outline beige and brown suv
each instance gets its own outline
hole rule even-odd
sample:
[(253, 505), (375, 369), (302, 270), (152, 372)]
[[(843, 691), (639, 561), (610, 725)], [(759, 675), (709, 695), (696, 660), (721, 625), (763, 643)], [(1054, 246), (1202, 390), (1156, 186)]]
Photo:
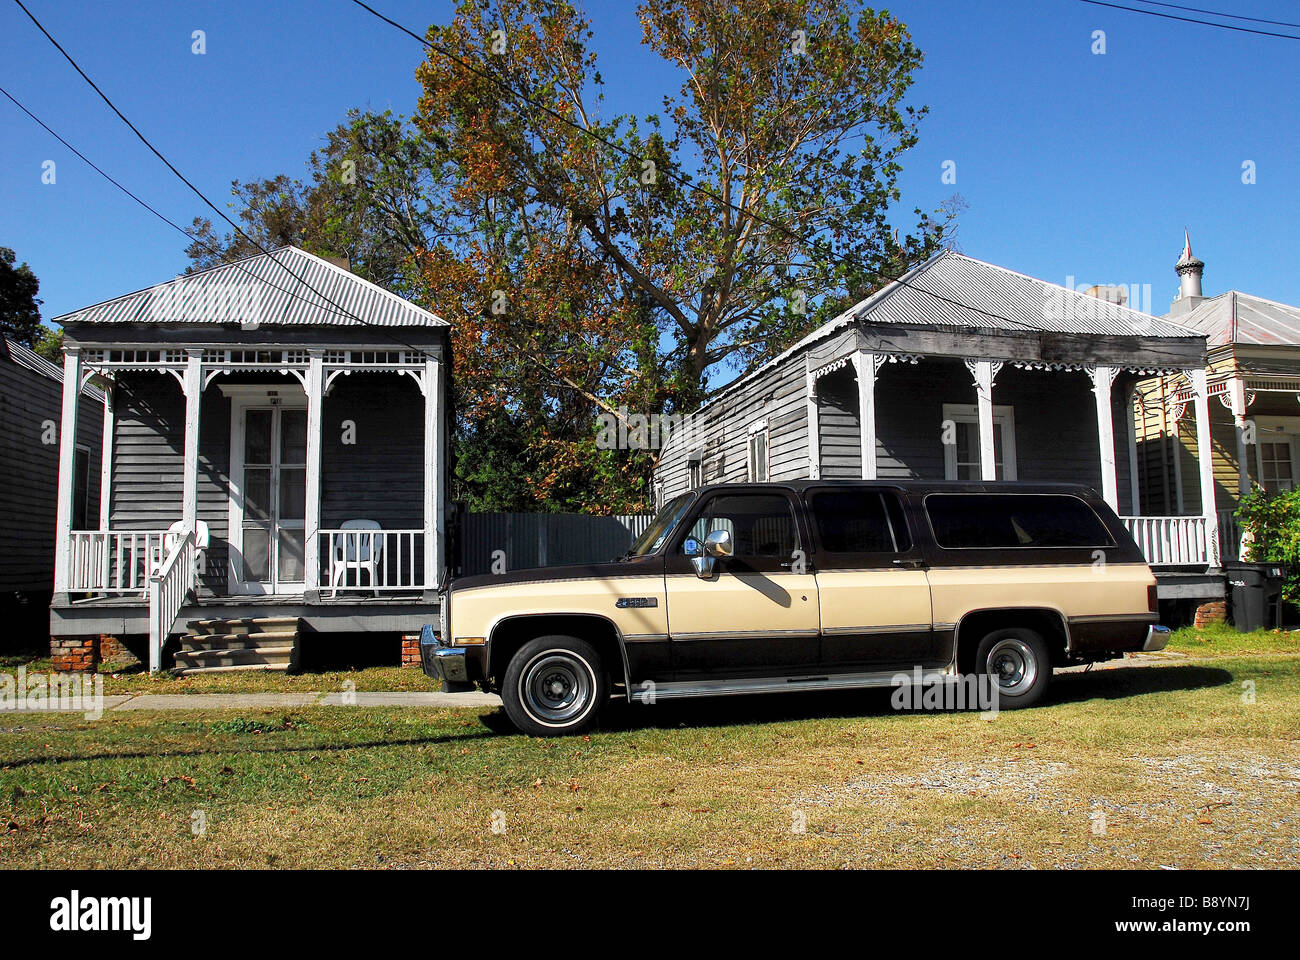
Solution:
[(426, 627), (421, 643), (424, 670), (452, 690), (484, 689), (499, 692), (512, 722), (531, 735), (570, 733), (587, 727), (611, 695), (642, 702), (707, 695), (891, 686), (902, 671), (991, 678), (1001, 707), (1029, 706), (1042, 698), (1053, 668), (1164, 647), (1169, 631), (1157, 624), (1155, 579), (1125, 528), (1102, 499), (1086, 487), (1060, 484), (803, 481), (706, 486), (669, 501), (624, 557), (607, 563), (535, 569), (455, 580), (443, 599), (441, 631)]

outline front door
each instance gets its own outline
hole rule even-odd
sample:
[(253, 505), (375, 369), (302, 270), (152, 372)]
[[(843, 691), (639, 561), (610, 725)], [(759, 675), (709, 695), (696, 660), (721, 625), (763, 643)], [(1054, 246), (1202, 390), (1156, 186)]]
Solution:
[[(817, 585), (807, 559), (808, 549), (792, 499), (786, 491), (775, 489), (769, 492), (719, 493), (707, 497), (670, 547), (665, 566), (668, 621), (674, 671), (679, 680), (694, 678), (720, 679), (806, 673), (816, 669), (819, 657), (819, 623)], [(693, 541), (702, 543), (709, 531), (726, 530), (731, 536), (735, 555), (715, 562), (713, 573), (705, 580), (697, 576), (690, 562)]]
[(236, 592), (248, 594), (300, 594), (304, 587), (304, 558), (307, 415), (305, 410), (275, 406), (244, 406), (238, 413), (234, 483), (238, 492), (232, 541)]

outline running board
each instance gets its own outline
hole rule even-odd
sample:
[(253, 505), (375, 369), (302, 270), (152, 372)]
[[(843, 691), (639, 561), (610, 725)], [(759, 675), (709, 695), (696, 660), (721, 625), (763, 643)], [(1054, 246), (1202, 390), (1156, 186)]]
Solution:
[[(792, 692), (834, 689), (861, 689), (899, 686), (898, 678), (909, 684), (916, 678), (913, 672), (900, 669), (886, 672), (825, 675), (807, 675), (786, 677), (674, 682), (645, 682), (635, 685), (628, 698), (631, 702), (654, 703), (660, 700), (710, 696)], [(923, 670), (922, 680), (951, 676), (953, 671), (949, 668)]]

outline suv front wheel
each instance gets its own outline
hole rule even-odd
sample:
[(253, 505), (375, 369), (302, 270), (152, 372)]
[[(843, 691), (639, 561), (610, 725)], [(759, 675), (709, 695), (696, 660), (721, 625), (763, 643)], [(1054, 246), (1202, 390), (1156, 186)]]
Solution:
[(1041, 634), (1026, 628), (1006, 628), (991, 632), (982, 639), (977, 650), (975, 664), (976, 672), (989, 676), (997, 691), (999, 709), (1014, 709), (1031, 706), (1042, 698), (1050, 681), (1052, 669), (1050, 653)]
[(550, 736), (577, 733), (589, 727), (609, 695), (609, 684), (598, 653), (587, 641), (570, 636), (552, 635), (537, 638), (525, 644), (509, 661), (502, 684), (501, 695), (506, 712), (513, 724), (524, 733), (533, 736)]

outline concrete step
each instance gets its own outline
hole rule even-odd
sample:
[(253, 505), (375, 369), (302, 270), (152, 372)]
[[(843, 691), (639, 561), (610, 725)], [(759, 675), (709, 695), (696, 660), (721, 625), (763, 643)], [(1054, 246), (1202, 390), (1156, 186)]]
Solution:
[(266, 618), (247, 618), (224, 620), (217, 619), (209, 620), (193, 620), (187, 622), (187, 627), (191, 635), (203, 636), (226, 635), (246, 635), (287, 631), (298, 632), (301, 622), (299, 618), (289, 617), (268, 617)]
[(248, 634), (212, 634), (190, 635), (181, 638), (182, 650), (186, 652), (228, 649), (257, 649), (264, 647), (292, 646), (298, 640), (298, 634), (294, 631), (269, 631), (264, 633)]
[[(183, 675), (213, 673), (219, 673), (249, 671), (276, 671), (283, 672), (289, 670), (290, 664), (234, 664), (236, 665), (174, 668), (171, 673), (178, 676)], [(187, 694), (188, 697), (194, 694)]]
[(176, 652), (174, 669), (179, 670), (217, 666), (226, 667), (233, 666), (262, 667), (272, 665), (282, 665), (287, 668), (292, 665), (295, 658), (295, 647), (289, 645), (249, 649), (242, 648), (186, 651)]

